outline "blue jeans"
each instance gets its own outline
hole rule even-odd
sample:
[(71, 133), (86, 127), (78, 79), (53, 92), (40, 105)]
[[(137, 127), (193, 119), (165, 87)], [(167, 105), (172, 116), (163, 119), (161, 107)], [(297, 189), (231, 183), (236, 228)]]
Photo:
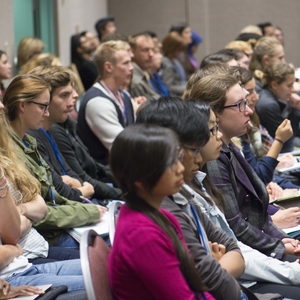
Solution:
[(57, 242), (54, 246), (68, 248), (79, 249), (79, 243), (70, 235), (66, 232), (64, 232), (59, 238)]
[(53, 286), (65, 285), (68, 286), (68, 291), (84, 290), (84, 285), (82, 273), (81, 268), (80, 259), (73, 259), (75, 260), (64, 261), (60, 261), (46, 264), (34, 265), (22, 272), (11, 276), (5, 279), (12, 285), (16, 286), (25, 285), (35, 285), (53, 284)]

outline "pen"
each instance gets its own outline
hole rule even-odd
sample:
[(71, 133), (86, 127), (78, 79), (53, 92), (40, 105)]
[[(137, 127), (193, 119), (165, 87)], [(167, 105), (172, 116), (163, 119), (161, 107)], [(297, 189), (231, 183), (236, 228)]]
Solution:
[(82, 196), (79, 197), (81, 198), (83, 202), (90, 204), (93, 204), (93, 202), (86, 198)]

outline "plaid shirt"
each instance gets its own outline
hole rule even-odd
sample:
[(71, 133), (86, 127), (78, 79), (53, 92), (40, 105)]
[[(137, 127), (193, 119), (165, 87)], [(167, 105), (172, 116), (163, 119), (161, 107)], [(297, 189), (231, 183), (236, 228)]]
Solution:
[(287, 236), (283, 231), (279, 229), (270, 221), (267, 211), (269, 200), (268, 194), (264, 184), (259, 178), (251, 167), (242, 156), (239, 149), (230, 141), (228, 148), (224, 143), (218, 160), (214, 161), (208, 163), (208, 173), (215, 184), (222, 192), (225, 202), (225, 216), (230, 226), (239, 240), (253, 248), (267, 255), (280, 259), (285, 251), (285, 247), (281, 240)]

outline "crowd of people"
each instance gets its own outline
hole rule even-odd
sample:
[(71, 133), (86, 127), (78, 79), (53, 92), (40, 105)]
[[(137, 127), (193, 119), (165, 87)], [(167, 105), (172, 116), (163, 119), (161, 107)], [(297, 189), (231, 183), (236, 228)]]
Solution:
[(283, 31), (269, 22), (246, 27), (222, 49), (197, 61), (195, 54), (203, 39), (184, 22), (173, 24), (161, 42), (153, 31), (143, 31), (127, 37), (117, 31), (113, 15), (96, 21), (96, 35), (86, 30), (71, 37), (71, 66), (63, 66), (53, 54), (43, 53), (44, 43), (36, 37), (23, 37), (18, 48), (18, 73), (5, 89), (2, 81), (12, 77), (6, 52), (0, 51), (0, 81), (1, 85), (0, 120), (0, 252), (0, 299), (21, 295), (40, 294), (44, 292), (32, 286), (45, 284), (66, 285), (69, 291), (57, 299), (86, 299), (80, 263), (79, 243), (65, 230), (100, 222), (110, 200), (125, 200), (119, 212), (114, 241), (108, 260), (108, 272), (111, 291), (116, 299), (204, 299), (209, 300), (300, 299), (300, 234), (291, 236), (282, 230), (300, 224), (300, 207), (282, 209), (272, 203), (275, 199), (299, 194), (300, 182), (297, 172), (286, 176), (276, 171), (281, 167), (294, 164), (292, 152), (299, 136), (300, 100), (294, 66), (285, 62)]

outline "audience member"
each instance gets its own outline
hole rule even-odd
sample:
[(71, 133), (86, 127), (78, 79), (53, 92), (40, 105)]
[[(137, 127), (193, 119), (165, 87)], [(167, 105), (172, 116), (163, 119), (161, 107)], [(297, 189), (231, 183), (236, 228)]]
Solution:
[(192, 58), (188, 53), (188, 47), (192, 42), (192, 33), (191, 29), (187, 23), (185, 22), (180, 22), (171, 26), (170, 33), (172, 32), (176, 32), (181, 35), (184, 41), (185, 45), (185, 49), (180, 56), (180, 61), (185, 71), (186, 75), (186, 79), (190, 79), (189, 78), (197, 69), (195, 68), (194, 61), (190, 59)]
[(34, 37), (25, 37), (20, 40), (18, 47), (17, 53), (18, 61), (18, 67), (20, 68), (31, 59), (34, 55), (39, 54), (43, 52), (45, 46), (43, 42), (38, 38)]
[(180, 55), (186, 48), (184, 40), (177, 32), (171, 32), (164, 38), (162, 44), (162, 48), (164, 56), (162, 59), (161, 69), (159, 73), (164, 83), (169, 91), (172, 95), (181, 96), (185, 90), (186, 82), (186, 76), (185, 71), (181, 64), (179, 60)]
[[(53, 181), (56, 189), (59, 193), (67, 198), (74, 200), (81, 201), (72, 190), (69, 197), (65, 195), (69, 194), (68, 189), (77, 190), (85, 197), (90, 196), (89, 193), (95, 189), (93, 197), (98, 200), (113, 199), (121, 199), (121, 191), (117, 188), (111, 187), (105, 183), (101, 179), (111, 182), (112, 177), (106, 167), (100, 164), (95, 162), (89, 154), (87, 149), (75, 132), (76, 123), (68, 117), (68, 112), (73, 108), (76, 95), (73, 90), (74, 88), (74, 75), (71, 71), (64, 67), (56, 66), (51, 66), (47, 67), (38, 67), (30, 73), (40, 77), (50, 84), (51, 88), (51, 98), (49, 108), (50, 116), (44, 119), (42, 126), (39, 130), (29, 131), (37, 139), (39, 151), (48, 164), (52, 167)], [(56, 184), (56, 176), (58, 180), (63, 186), (61, 188)], [(91, 174), (93, 178), (88, 175), (86, 171)], [(80, 184), (76, 189), (76, 182), (78, 186), (78, 180)], [(73, 179), (63, 173), (69, 174)], [(71, 168), (71, 172), (67, 170)], [(90, 185), (86, 185), (87, 181)], [(62, 191), (67, 189), (67, 192)]]
[(26, 134), (27, 130), (30, 128), (38, 129), (41, 125), (44, 118), (49, 115), (48, 109), (50, 100), (50, 85), (37, 76), (27, 74), (15, 77), (8, 87), (3, 99), (3, 103), (5, 107), (5, 112), (11, 126), (8, 130), (15, 143), (15, 150), (25, 163), (30, 172), (40, 181), (41, 187), (41, 195), (46, 202), (48, 208), (48, 212), (44, 219), (34, 225), (45, 238), (46, 238), (50, 245), (73, 247), (78, 248), (78, 244), (70, 235), (65, 232), (65, 229), (94, 223), (100, 220), (102, 209), (100, 206), (92, 205), (87, 205), (69, 200), (59, 195), (53, 186), (50, 168), (40, 155), (38, 151), (35, 139)]
[[(268, 131), (271, 136), (275, 139), (275, 134), (278, 127), (286, 118), (290, 118), (291, 111), (291, 107), (289, 104), (290, 98), (293, 91), (293, 85), (295, 80), (294, 69), (285, 63), (279, 62), (274, 62), (266, 68), (265, 67), (263, 80), (265, 84), (259, 94), (259, 100), (256, 105), (256, 110), (259, 117), (260, 117), (261, 123)], [(286, 141), (277, 140), (277, 142), (281, 142), (283, 145), (281, 152), (289, 152), (293, 151), (293, 137), (292, 137)], [(299, 119), (297, 123), (292, 125), (293, 129), (297, 132), (299, 124)]]
[(62, 65), (58, 57), (55, 56), (50, 53), (42, 53), (40, 54), (34, 55), (30, 60), (21, 67), (20, 74), (25, 74), (32, 70), (33, 69), (38, 66), (49, 66), (53, 65), (58, 66)]
[(225, 48), (233, 49), (237, 49), (242, 51), (246, 53), (248, 56), (250, 60), (251, 60), (253, 52), (253, 49), (250, 43), (248, 42), (241, 41), (237, 40), (233, 41), (232, 41), (225, 46)]
[[(170, 97), (157, 100), (150, 100), (139, 109), (137, 116), (137, 123), (162, 126), (173, 130), (178, 136), (180, 144), (183, 150), (184, 156), (182, 163), (185, 169), (183, 173), (185, 183), (180, 188), (179, 192), (170, 196), (164, 198), (161, 207), (172, 213), (177, 219), (180, 225), (185, 240), (195, 261), (197, 270), (203, 279), (203, 283), (207, 286), (208, 290), (215, 298), (220, 300), (231, 299), (241, 299), (241, 289), (236, 279), (243, 273), (245, 266), (241, 253), (235, 241), (227, 236), (225, 232), (215, 227), (201, 211), (199, 217), (196, 221), (192, 211), (199, 205), (193, 200), (186, 184), (193, 179), (197, 171), (202, 160), (200, 153), (201, 148), (206, 142), (209, 136), (207, 115), (202, 114), (199, 110), (200, 104), (190, 101), (184, 101), (180, 98)], [(221, 243), (224, 247), (224, 254), (221, 258), (216, 255), (216, 249)], [(203, 239), (200, 236), (196, 224), (198, 220)], [(209, 105), (203, 104), (209, 110)], [(233, 267), (232, 263), (233, 259), (235, 263)]]
[(11, 71), (12, 67), (8, 60), (7, 54), (4, 51), (0, 50), (0, 92), (1, 96), (3, 96), (5, 91), (5, 89), (2, 81), (11, 77)]
[(238, 64), (236, 55), (233, 49), (222, 49), (217, 52), (213, 54), (210, 54), (203, 58), (202, 63), (201, 61), (200, 67), (201, 69), (207, 66), (208, 65), (216, 64), (217, 65), (221, 64), (229, 66), (237, 66)]
[(39, 152), (48, 165), (50, 166), (52, 173), (53, 184), (57, 192), (65, 198), (77, 201), (82, 202), (81, 197), (91, 197), (94, 193), (94, 188), (90, 183), (82, 181), (79, 175), (71, 169), (64, 159), (57, 146), (55, 140), (48, 131), (51, 126), (57, 122), (64, 122), (67, 118), (69, 113), (74, 109), (74, 105), (78, 95), (74, 88), (75, 77), (71, 70), (59, 66), (57, 67), (47, 68), (37, 67), (29, 73), (38, 76), (50, 84), (51, 90), (50, 94), (49, 115), (44, 118), (39, 129), (30, 129), (27, 133), (36, 139)]
[(87, 90), (93, 85), (96, 80), (98, 75), (96, 66), (94, 62), (94, 53), (96, 49), (99, 44), (99, 40), (97, 41), (95, 36), (91, 33), (87, 31), (84, 31), (79, 34), (73, 35), (71, 38), (71, 62), (75, 64), (77, 68), (80, 77), (85, 90)]
[(130, 92), (133, 97), (144, 96), (147, 98), (159, 98), (159, 94), (155, 92), (155, 91), (151, 85), (149, 72), (151, 71), (153, 67), (154, 47), (154, 43), (150, 35), (144, 33), (140, 33), (130, 38), (129, 41), (133, 55), (133, 73), (131, 83)]
[(271, 22), (267, 22), (263, 23), (260, 23), (256, 25), (261, 29), (263, 37), (264, 36), (273, 36), (274, 32), (274, 28)]
[(269, 201), (269, 197), (265, 186), (245, 160), (240, 151), (231, 141), (231, 137), (243, 135), (247, 129), (252, 111), (247, 105), (245, 98), (248, 93), (240, 87), (239, 80), (236, 76), (228, 74), (217, 74), (204, 77), (195, 84), (190, 93), (190, 97), (199, 99), (210, 104), (219, 121), (220, 130), (223, 134), (222, 142), (223, 142), (221, 153), (218, 160), (208, 163), (209, 174), (216, 186), (221, 189), (226, 202), (224, 210), (227, 221), (238, 239), (253, 248), (269, 256), (284, 260), (289, 260), (289, 254), (292, 254), (291, 262), (295, 260), (294, 254), (299, 254), (299, 250), (298, 241), (292, 239), (282, 231), (275, 226), (269, 219), (267, 210)]
[[(180, 187), (183, 183), (183, 174), (184, 168), (180, 161), (183, 155), (179, 148), (179, 142), (176, 136), (171, 130), (157, 126), (133, 125), (121, 132), (112, 145), (110, 160), (110, 165), (116, 179), (124, 193), (126, 204), (122, 206), (119, 216), (113, 246), (109, 258), (109, 276), (113, 294), (116, 298), (131, 299), (202, 299), (202, 295), (207, 299), (216, 299), (203, 290), (206, 289), (196, 269), (193, 261), (187, 250), (178, 221), (172, 214), (160, 208), (164, 196), (173, 194), (179, 191)], [(155, 252), (155, 260), (152, 259)]]
[(243, 33), (251, 34), (255, 34), (261, 36), (263, 35), (262, 31), (260, 27), (256, 25), (247, 25), (247, 26), (243, 28), (240, 32), (240, 34), (245, 34)]
[(128, 43), (121, 41), (110, 41), (100, 45), (95, 54), (95, 62), (101, 79), (88, 90), (81, 102), (80, 108), (78, 116), (77, 133), (90, 152), (92, 157), (97, 161), (104, 164), (108, 164), (108, 158), (109, 150), (116, 136), (127, 126), (134, 122), (133, 101), (131, 97), (123, 88), (129, 85), (131, 78), (133, 68), (131, 61), (130, 47)]
[(274, 28), (273, 37), (276, 38), (284, 47), (284, 36), (283, 31), (279, 26), (275, 26)]
[(103, 44), (103, 40), (102, 40), (106, 35), (115, 33), (117, 29), (114, 22), (115, 18), (112, 16), (108, 16), (98, 20), (95, 24), (95, 28), (98, 34), (99, 39)]
[(200, 44), (203, 40), (201, 36), (199, 35), (194, 31), (192, 31), (192, 41), (187, 47), (187, 52), (189, 59), (193, 66), (194, 66), (195, 70), (197, 70), (199, 69), (199, 65), (194, 55), (195, 55), (196, 52)]

